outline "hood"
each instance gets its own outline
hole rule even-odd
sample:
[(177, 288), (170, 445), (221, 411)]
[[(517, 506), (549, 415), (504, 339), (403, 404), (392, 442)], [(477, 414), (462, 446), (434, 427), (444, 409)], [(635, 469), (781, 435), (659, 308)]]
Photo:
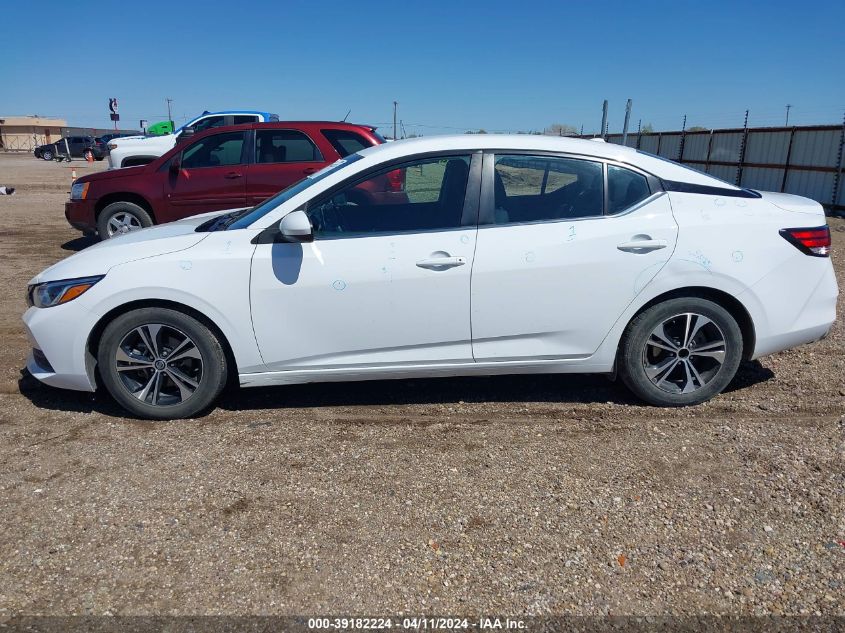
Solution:
[(31, 280), (30, 285), (42, 282), (106, 274), (114, 266), (138, 260), (189, 249), (210, 235), (205, 232), (196, 232), (196, 227), (205, 222), (208, 218), (224, 212), (213, 212), (195, 216), (179, 221), (143, 229), (102, 241), (49, 267)]
[(121, 137), (108, 142), (113, 143), (118, 147), (121, 148), (128, 146), (143, 145), (152, 142), (157, 142), (166, 141), (169, 139), (175, 140), (175, 134), (165, 134), (167, 135), (147, 136)]
[(131, 177), (140, 173), (148, 167), (150, 164), (126, 167), (118, 169), (111, 169), (81, 176), (74, 181), (74, 184), (78, 183), (95, 182), (115, 179), (120, 178)]

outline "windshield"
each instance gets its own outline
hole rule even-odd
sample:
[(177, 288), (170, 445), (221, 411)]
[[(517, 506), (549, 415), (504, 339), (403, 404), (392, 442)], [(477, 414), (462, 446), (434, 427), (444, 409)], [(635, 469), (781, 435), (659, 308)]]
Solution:
[(343, 167), (362, 158), (360, 154), (355, 153), (347, 156), (310, 175), (285, 189), (258, 205), (226, 227), (228, 231), (248, 227), (254, 222), (272, 211), (281, 204)]

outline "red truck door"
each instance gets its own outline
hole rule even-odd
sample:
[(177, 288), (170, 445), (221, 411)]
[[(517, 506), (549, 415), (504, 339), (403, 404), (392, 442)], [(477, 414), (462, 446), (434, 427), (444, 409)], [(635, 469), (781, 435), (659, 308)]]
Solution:
[(204, 137), (184, 148), (181, 154), (181, 168), (177, 171), (169, 171), (164, 186), (164, 191), (170, 221), (201, 213), (247, 206), (246, 195), (246, 147), (244, 130), (217, 134)]
[(252, 206), (258, 204), (294, 183), (324, 167), (338, 158), (330, 147), (324, 147), (322, 152), (310, 137), (302, 131), (293, 129), (259, 129), (255, 129), (255, 155), (247, 173), (247, 205)]

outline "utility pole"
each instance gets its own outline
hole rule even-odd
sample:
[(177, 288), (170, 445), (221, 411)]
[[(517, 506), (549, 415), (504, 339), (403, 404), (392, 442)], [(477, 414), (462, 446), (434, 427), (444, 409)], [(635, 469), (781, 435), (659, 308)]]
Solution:
[(626, 104), (626, 108), (624, 121), (622, 141), (622, 145), (625, 146), (626, 144), (630, 117), (632, 106), (632, 99), (628, 99)]
[(176, 127), (175, 126), (173, 122), (171, 111), (171, 105), (173, 100), (170, 98), (166, 98), (167, 107), (168, 111), (168, 120), (171, 124), (172, 127)]
[(785, 127), (788, 127), (789, 117), (789, 112), (792, 106), (791, 104), (788, 104), (784, 107), (786, 107), (786, 114)]
[(603, 140), (606, 135), (607, 122), (608, 106), (608, 101), (604, 99), (603, 106), (603, 113), (602, 118), (601, 131), (600, 135)]
[(397, 101), (393, 101), (393, 141), (397, 140), (397, 111), (398, 103)]

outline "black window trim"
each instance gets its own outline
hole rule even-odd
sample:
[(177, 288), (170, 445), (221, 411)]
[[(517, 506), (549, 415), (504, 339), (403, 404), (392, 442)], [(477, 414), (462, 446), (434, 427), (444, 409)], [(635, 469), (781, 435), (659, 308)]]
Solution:
[[(283, 165), (306, 164), (329, 164), (335, 161), (330, 161), (325, 158), (322, 151), (319, 146), (309, 134), (304, 130), (294, 127), (276, 128), (250, 128), (250, 141), (251, 147), (249, 156), (251, 160), (250, 165)], [(280, 131), (289, 131), (298, 132), (304, 135), (312, 144), (315, 148), (320, 158), (315, 160), (305, 161), (287, 161), (279, 163), (261, 163), (256, 160), (257, 144), (257, 133), (265, 131), (275, 132)]]
[[(382, 173), (391, 171), (405, 165), (412, 165), (425, 159), (446, 158), (453, 156), (470, 156), (469, 170), (461, 218), (461, 226), (450, 228), (360, 233), (332, 236), (322, 236), (314, 235), (314, 241), (326, 241), (342, 239), (361, 239), (399, 235), (423, 234), (474, 230), (478, 228), (482, 179), (482, 150), (448, 150), (427, 152), (399, 158), (376, 165), (338, 183), (294, 210), (307, 212), (311, 208), (328, 200), (341, 190), (372, 178)], [(279, 235), (278, 221), (264, 229), (251, 241), (256, 244), (277, 243)]]
[(704, 195), (728, 197), (751, 198), (762, 198), (761, 194), (756, 191), (748, 189), (732, 189), (724, 187), (697, 184), (680, 181), (662, 180), (663, 187), (667, 191), (681, 193), (688, 193)]

